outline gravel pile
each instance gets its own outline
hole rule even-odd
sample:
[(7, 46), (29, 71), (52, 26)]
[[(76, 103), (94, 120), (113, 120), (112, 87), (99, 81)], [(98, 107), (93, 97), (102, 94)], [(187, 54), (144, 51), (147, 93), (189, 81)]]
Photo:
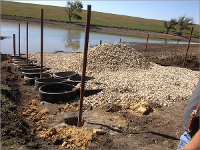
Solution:
[[(130, 69), (148, 69), (149, 67), (149, 63), (139, 52), (135, 51), (135, 49), (123, 44), (118, 43), (116, 44), (107, 43), (96, 47), (95, 47), (88, 50), (87, 59), (87, 72), (97, 73), (107, 71), (116, 71)], [(66, 68), (69, 70), (80, 72), (82, 71), (83, 56), (82, 52), (74, 57), (69, 61), (65, 63)]]
[[(86, 72), (87, 70), (87, 76), (94, 77), (94, 79), (87, 81), (85, 85), (85, 89), (102, 89), (102, 91), (94, 95), (89, 96), (84, 98), (84, 104), (92, 105), (94, 107), (103, 103), (118, 103), (125, 104), (129, 102), (140, 101), (146, 101), (155, 102), (163, 106), (169, 106), (173, 104), (173, 102), (185, 100), (188, 100), (193, 91), (196, 86), (199, 79), (199, 71), (194, 71), (184, 68), (175, 67), (171, 66), (162, 66), (146, 61), (141, 54), (126, 45), (118, 44), (105, 44), (92, 48), (88, 50), (88, 58)], [(65, 71), (75, 71), (81, 74), (82, 70), (82, 57), (83, 53), (76, 54), (58, 53), (44, 53), (45, 66), (50, 67), (52, 72)], [(30, 58), (40, 59), (38, 52), (33, 54), (30, 54)], [(80, 88), (80, 83), (76, 86)]]

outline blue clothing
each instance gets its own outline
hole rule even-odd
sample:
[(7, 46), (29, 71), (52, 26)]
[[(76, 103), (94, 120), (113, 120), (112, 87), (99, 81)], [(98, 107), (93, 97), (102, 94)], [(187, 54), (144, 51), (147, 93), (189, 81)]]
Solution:
[(182, 134), (184, 135), (181, 135), (180, 140), (180, 142), (178, 148), (179, 149), (187, 144), (192, 138), (186, 131)]
[[(190, 98), (187, 105), (183, 115), (182, 122), (184, 126), (184, 130), (187, 131), (187, 128), (191, 117), (190, 116), (193, 110), (195, 110), (197, 106), (200, 101), (200, 79), (195, 89), (190, 97)], [(195, 134), (199, 129), (199, 123), (200, 111), (198, 111), (194, 123), (192, 127), (192, 130), (190, 134), (192, 136), (196, 135)]]
[(197, 106), (200, 101), (200, 78), (198, 82), (198, 83), (189, 100), (183, 115), (182, 122), (183, 123), (185, 132), (184, 132), (182, 136), (181, 134), (180, 141), (178, 148), (179, 149), (187, 144), (192, 138), (199, 129), (200, 128), (199, 123), (200, 111), (197, 112), (197, 115), (195, 119), (192, 127), (192, 131), (189, 133), (188, 134), (187, 128), (191, 117), (190, 116), (193, 110), (195, 110)]

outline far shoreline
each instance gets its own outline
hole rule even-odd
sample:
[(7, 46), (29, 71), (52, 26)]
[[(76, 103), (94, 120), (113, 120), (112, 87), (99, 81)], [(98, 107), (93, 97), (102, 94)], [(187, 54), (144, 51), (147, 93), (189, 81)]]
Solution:
[[(172, 40), (176, 40), (185, 41), (185, 42), (189, 40), (189, 35), (186, 35), (178, 36), (174, 33), (165, 34), (167, 33), (165, 32), (160, 32), (150, 31), (138, 30), (122, 28), (112, 27), (103, 26), (95, 25), (90, 25), (90, 31), (95, 32), (113, 34), (117, 35), (130, 36), (137, 37), (141, 37), (146, 38), (148, 34), (149, 36), (149, 38), (164, 39)], [(85, 23), (70, 23), (62, 21), (48, 20), (44, 19), (46, 20), (43, 21), (45, 25), (46, 24), (62, 26), (71, 28), (84, 29), (85, 29)], [(28, 22), (41, 23), (40, 18), (31, 18), (15, 16), (1, 15), (1, 19), (6, 20), (10, 20)], [(197, 36), (192, 36), (191, 41), (191, 42), (195, 42), (199, 43), (199, 37)]]

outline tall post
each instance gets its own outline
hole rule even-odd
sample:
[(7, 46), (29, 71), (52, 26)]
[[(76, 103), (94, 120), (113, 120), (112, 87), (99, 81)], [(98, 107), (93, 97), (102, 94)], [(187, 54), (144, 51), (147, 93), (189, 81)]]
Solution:
[(19, 24), (19, 58), (20, 56), (20, 22)]
[(26, 60), (26, 64), (28, 67), (28, 21), (26, 25), (27, 25), (27, 43), (26, 44), (27, 48), (26, 55), (27, 55)]
[(15, 46), (15, 34), (13, 34), (13, 47), (14, 55), (16, 55)]
[(85, 80), (86, 67), (87, 61), (87, 52), (88, 48), (89, 34), (90, 25), (91, 11), (91, 5), (87, 5), (87, 17), (85, 31), (85, 37), (84, 50), (83, 63), (83, 67), (81, 81), (80, 97), (80, 101), (79, 112), (78, 123), (77, 125), (79, 128), (82, 124), (82, 119), (83, 103), (84, 90)]
[(191, 29), (191, 31), (188, 44), (187, 47), (186, 54), (184, 60), (183, 67), (184, 67), (187, 55), (189, 47), (192, 34), (193, 30), (193, 26)]
[(42, 74), (43, 64), (43, 9), (41, 9), (41, 65), (40, 74), (40, 78), (42, 78)]
[(146, 54), (147, 45), (149, 36), (150, 35), (147, 35), (147, 39), (145, 47), (144, 58)]

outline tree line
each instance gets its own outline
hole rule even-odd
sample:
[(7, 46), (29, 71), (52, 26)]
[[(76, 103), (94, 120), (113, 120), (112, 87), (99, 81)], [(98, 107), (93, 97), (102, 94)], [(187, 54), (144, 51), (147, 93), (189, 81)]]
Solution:
[(189, 26), (191, 25), (195, 25), (194, 23), (194, 19), (191, 17), (186, 17), (186, 15), (182, 16), (181, 16), (177, 19), (173, 18), (169, 21), (164, 21), (164, 26), (167, 30), (167, 34), (168, 34), (170, 29), (172, 29), (176, 30), (175, 26), (176, 27), (179, 29), (179, 35), (183, 34), (182, 33), (182, 30), (186, 29), (190, 29)]

